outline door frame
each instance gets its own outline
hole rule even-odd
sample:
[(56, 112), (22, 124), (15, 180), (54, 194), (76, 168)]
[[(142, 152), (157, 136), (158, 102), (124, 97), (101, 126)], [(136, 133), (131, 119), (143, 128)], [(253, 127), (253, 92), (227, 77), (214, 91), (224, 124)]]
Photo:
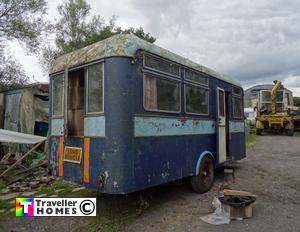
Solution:
[[(226, 126), (227, 128), (226, 122), (227, 124), (226, 115), (226, 105), (226, 100), (225, 93), (226, 95), (225, 89), (221, 88), (222, 87), (217, 87), (216, 90), (216, 101), (217, 105), (216, 118), (216, 136), (217, 154), (217, 158), (218, 164), (224, 163), (227, 159), (227, 143)], [(224, 116), (221, 116), (221, 121), (220, 118), (220, 112), (219, 91), (221, 91), (223, 92), (224, 110)], [(222, 130), (222, 136), (220, 133), (220, 127), (224, 127), (224, 130)], [(220, 136), (224, 137), (223, 138), (223, 140), (222, 145), (220, 143), (221, 139)], [(223, 152), (221, 155), (220, 152), (221, 148)], [(220, 123), (222, 124), (224, 125), (220, 125)], [(222, 148), (221, 147), (219, 146), (222, 146)]]

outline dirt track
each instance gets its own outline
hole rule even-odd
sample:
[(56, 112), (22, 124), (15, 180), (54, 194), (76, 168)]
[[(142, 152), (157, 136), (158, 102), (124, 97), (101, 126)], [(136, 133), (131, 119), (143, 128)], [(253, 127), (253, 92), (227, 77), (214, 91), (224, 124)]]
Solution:
[[(215, 183), (212, 190), (205, 194), (197, 194), (193, 192), (188, 184), (177, 186), (160, 186), (125, 196), (98, 195), (97, 206), (97, 218), (76, 218), (72, 217), (64, 218), (18, 218), (13, 215), (0, 219), (0, 231), (107, 231), (124, 230), (132, 232), (186, 231), (264, 231), (280, 231), (284, 232), (293, 231), (300, 231), (300, 204), (299, 200), (300, 194), (300, 137), (276, 136), (261, 136), (253, 151), (247, 153), (247, 158), (234, 165), (236, 181), (233, 185), (230, 175), (224, 180), (222, 171), (218, 171)], [(227, 184), (234, 189), (250, 191), (257, 195), (257, 200), (254, 206), (253, 218), (241, 221), (233, 221), (228, 225), (214, 226), (201, 221), (200, 217), (212, 212), (211, 204), (213, 197), (218, 195), (219, 189)]]

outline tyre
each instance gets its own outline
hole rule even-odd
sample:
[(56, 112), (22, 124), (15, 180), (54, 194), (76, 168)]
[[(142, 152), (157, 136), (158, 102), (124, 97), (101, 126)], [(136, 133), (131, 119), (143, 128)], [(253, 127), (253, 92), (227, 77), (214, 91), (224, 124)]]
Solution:
[(190, 181), (193, 190), (198, 193), (204, 193), (210, 190), (213, 184), (214, 180), (214, 163), (212, 159), (208, 156), (204, 156), (201, 162), (199, 169), (199, 174), (195, 176), (191, 177)]
[(262, 135), (262, 129), (256, 129), (256, 135)]

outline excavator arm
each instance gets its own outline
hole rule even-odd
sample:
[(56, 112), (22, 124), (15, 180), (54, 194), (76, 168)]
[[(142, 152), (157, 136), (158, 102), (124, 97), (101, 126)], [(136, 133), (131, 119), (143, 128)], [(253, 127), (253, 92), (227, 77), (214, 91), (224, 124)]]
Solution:
[(274, 83), (275, 84), (273, 88), (272, 89), (271, 93), (272, 109), (272, 114), (276, 114), (276, 107), (277, 97), (277, 93), (280, 88), (282, 88), (282, 84), (281, 81), (277, 80), (275, 80)]

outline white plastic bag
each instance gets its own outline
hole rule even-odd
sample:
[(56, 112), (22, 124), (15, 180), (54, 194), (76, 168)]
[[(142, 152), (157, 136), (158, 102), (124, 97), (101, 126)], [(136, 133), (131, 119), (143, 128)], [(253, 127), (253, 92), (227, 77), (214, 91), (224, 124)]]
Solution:
[(230, 222), (229, 212), (223, 211), (221, 205), (222, 205), (218, 198), (214, 197), (212, 204), (216, 209), (215, 210), (212, 214), (207, 215), (200, 217), (200, 219), (207, 223), (215, 225), (229, 224)]

